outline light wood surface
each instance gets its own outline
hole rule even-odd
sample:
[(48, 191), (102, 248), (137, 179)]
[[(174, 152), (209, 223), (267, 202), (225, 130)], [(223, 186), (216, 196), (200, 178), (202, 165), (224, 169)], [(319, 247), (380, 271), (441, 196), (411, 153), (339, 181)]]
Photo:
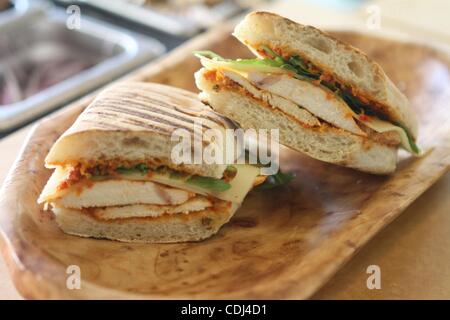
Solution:
[[(3, 246), (7, 263), (12, 271), (13, 278), (21, 294), (28, 298), (298, 298), (308, 298), (319, 288), (372, 237), (396, 217), (415, 199), (448, 170), (450, 163), (450, 116), (447, 104), (441, 103), (446, 90), (450, 87), (450, 63), (447, 55), (419, 45), (351, 33), (339, 32), (336, 36), (359, 47), (377, 60), (396, 83), (401, 85), (419, 116), (421, 132), (419, 142), (427, 153), (421, 158), (402, 157), (398, 171), (390, 177), (375, 176), (321, 163), (284, 148), (281, 154), (281, 164), (285, 170), (296, 172), (297, 177), (289, 187), (272, 191), (252, 192), (236, 215), (215, 237), (199, 243), (159, 245), (126, 244), (110, 241), (78, 238), (64, 234), (58, 229), (51, 214), (41, 210), (35, 201), (51, 172), (43, 168), (43, 160), (53, 142), (72, 122), (86, 104), (87, 100), (46, 119), (38, 125), (22, 155), (5, 184), (0, 205), (1, 212), (0, 225), (8, 242)], [(191, 54), (193, 47), (180, 50), (157, 64), (146, 68), (134, 75), (131, 79), (159, 82), (194, 90), (191, 73), (199, 67), (199, 63)], [(247, 50), (229, 35), (230, 29), (225, 27), (191, 45), (196, 49), (209, 48), (225, 56), (247, 56)], [(82, 268), (82, 290), (67, 290), (66, 285), (66, 267), (74, 264)]]
[[(448, 174), (431, 188), (384, 230), (371, 240), (367, 246), (339, 272), (316, 294), (311, 298), (318, 299), (450, 299), (450, 214), (450, 175)], [(369, 275), (365, 270), (371, 265), (378, 265), (381, 270), (381, 290), (369, 290), (365, 284)]]
[[(342, 298), (346, 299), (371, 298), (450, 298), (450, 279), (449, 275), (450, 255), (449, 237), (450, 231), (449, 211), (450, 207), (450, 175), (446, 174), (443, 178), (416, 201), (395, 221), (373, 239), (328, 283), (312, 298)], [(307, 1), (295, 0), (288, 4), (278, 5), (274, 10), (295, 19), (322, 26), (352, 26), (364, 29), (364, 20), (367, 16), (363, 7), (358, 16), (330, 10), (322, 7), (303, 4)], [(0, 149), (2, 153), (0, 160), (0, 183), (4, 180), (5, 175), (16, 157), (21, 146), (30, 129), (26, 128), (0, 141)], [(13, 299), (21, 297), (13, 286), (3, 261), (0, 257), (0, 299)], [(380, 265), (382, 272), (382, 290), (367, 290), (366, 285), (366, 267), (373, 264)], [(410, 25), (401, 25), (402, 29), (427, 40), (438, 39), (443, 42), (450, 42), (450, 38), (438, 33), (442, 30), (434, 28), (432, 34), (428, 30), (415, 28), (413, 20)], [(421, 12), (420, 23), (435, 26), (437, 21), (432, 12), (427, 14)], [(404, 16), (408, 15), (408, 8), (415, 6), (412, 0), (402, 11)], [(398, 26), (395, 21), (383, 21), (383, 27), (388, 24)], [(384, 1), (384, 6), (391, 1)], [(387, 13), (390, 8), (383, 8)], [(448, 2), (435, 0), (441, 3)]]

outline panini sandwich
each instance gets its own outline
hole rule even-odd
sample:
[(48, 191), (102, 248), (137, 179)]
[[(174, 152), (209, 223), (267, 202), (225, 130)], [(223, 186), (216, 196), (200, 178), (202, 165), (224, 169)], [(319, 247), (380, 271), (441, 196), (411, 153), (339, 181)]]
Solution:
[(280, 132), (280, 143), (320, 160), (378, 174), (387, 174), (395, 171), (399, 146), (416, 155), (420, 153), (415, 141), (417, 134), (416, 120), (407, 99), (385, 74), (381, 67), (356, 48), (341, 42), (313, 27), (305, 26), (271, 13), (263, 12), (252, 12), (234, 29), (234, 35), (258, 57), (254, 59), (226, 59), (210, 51), (196, 52), (204, 67), (195, 74), (197, 87), (202, 91), (201, 98), (217, 111), (235, 121), (244, 128), (278, 128)]
[[(171, 139), (173, 132), (181, 127), (194, 135), (193, 124), (200, 121), (204, 129), (211, 128), (222, 130), (236, 127), (231, 121), (216, 113), (199, 101), (197, 95), (183, 90), (161, 85), (144, 83), (132, 83), (114, 86), (101, 93), (82, 113), (71, 127), (56, 141), (45, 160), (46, 167), (55, 169), (37, 201), (53, 209), (58, 225), (67, 233), (80, 236), (138, 242), (161, 243), (202, 240), (215, 234), (221, 226), (230, 219), (252, 186), (260, 170), (253, 166), (242, 164), (206, 164), (174, 163), (171, 159), (171, 152), (176, 142)], [(216, 142), (202, 140), (205, 146)]]

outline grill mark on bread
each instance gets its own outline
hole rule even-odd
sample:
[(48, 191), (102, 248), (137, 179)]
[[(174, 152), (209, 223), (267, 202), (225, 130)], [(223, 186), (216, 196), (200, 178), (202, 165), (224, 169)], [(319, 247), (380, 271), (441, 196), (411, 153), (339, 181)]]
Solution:
[[(186, 130), (192, 134), (198, 135), (201, 140), (201, 136), (198, 132), (194, 131), (194, 126), (195, 122), (191, 120), (192, 121), (183, 121), (175, 118), (169, 114), (167, 114), (167, 117), (162, 117), (161, 114), (165, 114), (157, 110), (151, 111), (147, 113), (139, 110), (123, 107), (108, 106), (104, 108), (106, 108), (119, 113), (124, 113), (135, 116), (139, 118), (143, 118), (150, 121), (155, 121), (155, 123), (162, 124), (162, 123), (166, 124), (170, 128), (181, 128)], [(212, 128), (206, 126), (202, 122), (203, 130)], [(145, 127), (145, 123), (141, 122), (143, 127)], [(221, 129), (224, 127), (220, 127)]]
[[(136, 118), (127, 118), (124, 120), (133, 119), (139, 123), (141, 127), (146, 128), (150, 123), (154, 123), (157, 127), (157, 125), (165, 125), (169, 128), (175, 127), (184, 129), (192, 133), (194, 131), (192, 126), (188, 126), (182, 123), (177, 124), (169, 119), (164, 118), (157, 114), (150, 114), (133, 109), (130, 109), (125, 107), (105, 106), (104, 109), (112, 111), (117, 112), (116, 116), (125, 114), (129, 116), (133, 116)], [(148, 121), (138, 120), (144, 119)]]
[[(194, 123), (194, 119), (201, 117), (204, 127), (211, 128), (218, 126), (229, 127), (230, 122), (218, 115), (199, 103), (199, 101), (191, 99), (183, 101), (179, 101), (179, 99), (172, 100), (173, 97), (168, 97), (156, 92), (152, 92), (152, 96), (144, 92), (138, 95), (138, 94), (131, 92), (120, 92), (120, 94), (111, 94), (107, 99), (115, 98), (128, 101), (133, 105), (141, 105), (145, 110), (154, 111), (159, 114), (164, 114), (170, 117), (175, 116), (180, 120), (182, 119), (190, 123)], [(197, 110), (188, 107), (194, 103), (197, 104)], [(180, 102), (186, 106), (185, 108), (180, 108)], [(152, 103), (153, 105), (148, 104), (148, 102)], [(164, 107), (164, 111), (160, 109)]]
[(140, 130), (153, 131), (159, 134), (169, 135), (179, 128), (185, 129), (193, 136), (208, 144), (208, 141), (203, 141), (202, 132), (194, 132), (194, 125), (197, 119), (202, 125), (202, 130), (215, 129), (223, 130), (227, 128), (235, 128), (235, 124), (231, 121), (213, 111), (210, 107), (200, 102), (195, 94), (183, 90), (162, 85), (141, 83), (117, 85), (99, 94), (97, 98), (93, 101), (79, 117), (76, 122), (65, 134), (66, 135), (88, 130), (98, 129), (119, 131)]
[[(146, 104), (144, 99), (138, 98), (133, 99), (125, 96), (120, 98), (121, 100), (129, 102), (134, 106), (131, 109), (130, 105), (123, 105), (115, 107), (118, 111), (122, 110), (119, 108), (125, 108), (129, 110), (133, 110), (137, 112), (147, 111), (149, 115), (159, 116), (164, 115), (171, 119), (175, 121), (186, 122), (190, 124), (194, 124), (195, 122), (193, 116), (187, 115), (176, 110), (172, 106), (158, 100), (150, 98), (149, 97), (148, 102), (152, 102), (159, 106), (156, 108)], [(202, 125), (209, 129), (213, 127), (203, 121)], [(144, 107), (138, 110), (134, 107), (137, 106)], [(214, 122), (216, 126), (220, 124)], [(222, 124), (219, 125), (222, 126)]]
[[(168, 121), (164, 121), (159, 119), (154, 119), (151, 117), (144, 116), (136, 112), (129, 112), (122, 108), (117, 108), (109, 106), (104, 106), (103, 111), (95, 110), (89, 110), (88, 113), (93, 114), (109, 117), (115, 119), (120, 115), (121, 122), (129, 124), (134, 125), (140, 128), (150, 128), (157, 131), (161, 133), (169, 133), (173, 131), (171, 129), (174, 125)], [(117, 130), (118, 129), (124, 129), (119, 125), (113, 125), (113, 124), (96, 120), (90, 122), (97, 124), (101, 124), (111, 129)], [(134, 115), (135, 117), (124, 118), (122, 114), (126, 113), (129, 115)], [(192, 131), (189, 127), (183, 127), (187, 130)], [(148, 121), (139, 120), (143, 118)], [(163, 128), (164, 124), (168, 128)], [(109, 110), (113, 113), (107, 112), (105, 112)]]
[[(172, 131), (167, 128), (163, 128), (162, 123), (158, 123), (154, 122), (154, 124), (148, 122), (144, 122), (140, 120), (135, 118), (127, 118), (121, 117), (121, 123), (127, 124), (135, 126), (139, 128), (151, 128), (159, 133), (166, 134)], [(113, 124), (108, 122), (104, 122), (100, 120), (97, 120), (88, 122), (105, 127), (110, 130), (121, 130), (125, 129), (122, 126)], [(95, 110), (90, 110), (89, 113), (92, 114), (114, 119), (117, 119), (118, 114)]]
[(96, 120), (87, 119), (83, 121), (88, 124), (92, 124), (92, 126), (95, 126), (99, 128), (99, 129), (110, 130), (114, 130), (118, 128), (114, 126), (113, 126), (108, 123), (104, 122), (100, 122), (97, 120)]
[[(227, 119), (222, 117), (211, 111), (206, 108), (200, 112), (192, 114), (188, 112), (190, 108), (181, 108), (176, 105), (171, 105), (163, 103), (161, 106), (167, 106), (167, 115), (169, 116), (174, 115), (180, 119), (181, 118), (187, 122), (194, 123), (194, 119), (201, 118), (202, 126), (208, 129), (221, 128), (234, 128), (234, 125)], [(152, 101), (155, 101), (157, 104), (159, 100), (148, 98)], [(139, 98), (138, 100), (143, 101)]]

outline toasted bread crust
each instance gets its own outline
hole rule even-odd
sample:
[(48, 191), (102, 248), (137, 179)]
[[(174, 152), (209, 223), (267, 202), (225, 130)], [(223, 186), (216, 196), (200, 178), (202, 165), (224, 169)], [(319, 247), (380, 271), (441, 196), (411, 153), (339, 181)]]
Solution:
[(194, 93), (172, 87), (150, 83), (122, 83), (105, 90), (87, 107), (72, 126), (58, 139), (49, 152), (45, 160), (47, 168), (60, 165), (93, 164), (97, 162), (120, 161), (127, 163), (143, 163), (148, 164), (153, 160), (162, 165), (181, 170), (191, 174), (221, 178), (227, 165), (222, 164), (172, 164), (171, 159), (172, 149), (180, 143), (172, 138), (174, 133), (181, 129), (188, 133), (193, 142), (194, 138), (200, 139), (204, 146), (214, 142), (204, 140), (202, 133), (195, 129), (201, 121), (203, 130), (209, 129), (222, 130), (236, 127), (230, 120), (216, 113), (210, 108), (201, 103)]

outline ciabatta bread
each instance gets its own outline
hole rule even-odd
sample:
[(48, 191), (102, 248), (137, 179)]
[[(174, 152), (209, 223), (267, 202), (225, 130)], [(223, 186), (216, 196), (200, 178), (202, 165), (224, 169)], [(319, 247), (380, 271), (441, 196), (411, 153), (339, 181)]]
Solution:
[(379, 65), (368, 57), (364, 53), (350, 45), (341, 42), (326, 33), (311, 26), (305, 26), (275, 14), (266, 12), (253, 12), (246, 16), (235, 28), (233, 35), (250, 48), (256, 55), (261, 56), (261, 47), (265, 45), (274, 50), (279, 51), (288, 56), (299, 56), (341, 82), (348, 85), (360, 95), (374, 102), (373, 107), (387, 115), (391, 121), (399, 123), (406, 127), (415, 138), (417, 134), (417, 122), (414, 114), (410, 109), (409, 102), (388, 77)]

